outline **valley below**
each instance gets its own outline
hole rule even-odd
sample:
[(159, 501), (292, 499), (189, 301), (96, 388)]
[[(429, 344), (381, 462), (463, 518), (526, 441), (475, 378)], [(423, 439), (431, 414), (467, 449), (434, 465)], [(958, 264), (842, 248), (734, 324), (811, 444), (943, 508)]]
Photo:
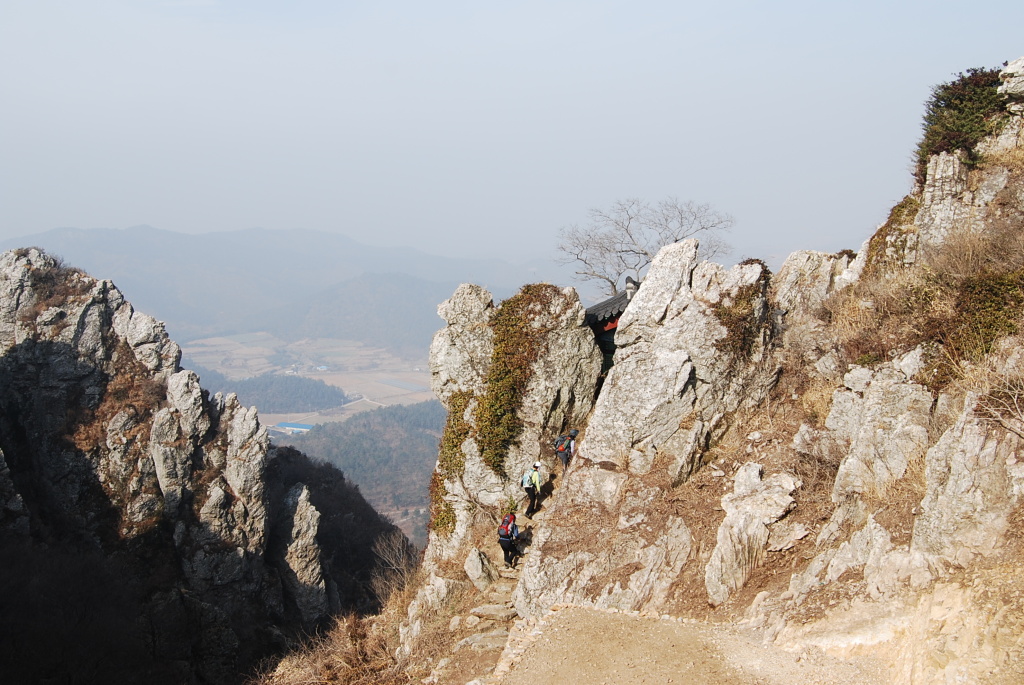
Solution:
[(190, 363), (216, 371), (233, 380), (248, 378), (270, 373), (292, 375), (313, 379), (344, 390), (354, 400), (344, 406), (313, 412), (296, 411), (285, 413), (261, 412), (261, 417), (268, 426), (280, 421), (315, 423), (343, 420), (354, 413), (375, 407), (396, 404), (409, 404), (436, 399), (429, 386), (426, 354), (420, 359), (401, 358), (383, 347), (375, 347), (351, 340), (327, 339), (305, 339), (290, 343), (265, 332), (197, 339), (182, 345), (185, 367)]
[[(335, 339), (305, 339), (289, 343), (265, 331), (200, 339), (183, 344), (183, 366), (213, 371), (233, 381), (270, 374), (306, 378), (343, 390), (349, 399), (339, 406), (303, 409), (301, 398), (295, 398), (295, 411), (265, 411), (255, 402), (261, 422), (268, 430), (274, 443), (294, 445), (315, 458), (332, 463), (355, 481), (375, 508), (393, 522), (415, 543), (422, 547), (426, 542), (428, 470), (407, 470), (401, 465), (425, 463), (425, 449), (433, 453), (440, 434), (440, 426), (430, 447), (421, 443), (389, 446), (399, 466), (374, 470), (365, 468), (357, 454), (352, 454), (352, 461), (332, 456), (316, 447), (301, 444), (309, 427), (346, 422), (358, 415), (393, 406), (408, 406), (437, 400), (431, 389), (427, 360), (403, 358), (385, 348), (367, 345), (356, 341)], [(374, 463), (374, 455), (364, 454), (362, 461)], [(242, 404), (253, 403), (242, 395)]]

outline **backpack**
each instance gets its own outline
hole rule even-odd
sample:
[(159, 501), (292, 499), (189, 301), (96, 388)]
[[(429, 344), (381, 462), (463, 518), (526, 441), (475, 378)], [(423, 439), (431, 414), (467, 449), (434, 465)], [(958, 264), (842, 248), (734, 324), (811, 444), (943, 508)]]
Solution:
[(532, 471), (528, 471), (521, 477), (521, 484), (523, 488), (533, 487)]
[(554, 443), (555, 450), (559, 452), (563, 452), (567, 450), (571, 440), (570, 436), (566, 435), (560, 435)]
[(506, 514), (502, 521), (502, 522), (498, 529), (498, 534), (499, 538), (510, 539), (512, 536), (512, 526), (514, 525), (515, 519), (514, 514)]

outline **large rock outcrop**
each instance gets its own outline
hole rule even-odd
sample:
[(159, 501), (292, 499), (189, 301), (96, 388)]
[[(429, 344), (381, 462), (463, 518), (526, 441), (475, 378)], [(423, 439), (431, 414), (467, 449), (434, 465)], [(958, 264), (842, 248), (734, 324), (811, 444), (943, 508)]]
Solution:
[[(124, 602), (139, 623), (127, 638), (95, 618), (94, 638), (110, 628), (109, 644), (97, 644), (98, 654), (124, 637), (121, 659), (133, 663), (154, 682), (235, 682), (260, 658), (284, 647), (285, 633), (316, 627), (342, 606), (367, 607), (373, 602), (366, 592), (330, 596), (329, 558), (338, 579), (347, 573), (336, 549), (322, 549), (322, 539), (340, 533), (337, 522), (324, 528), (307, 487), (284, 482), (303, 472), (322, 490), (327, 482), (304, 457), (276, 456), (253, 408), (243, 408), (234, 395), (206, 397), (195, 374), (179, 367), (180, 349), (166, 334), (162, 323), (134, 310), (112, 283), (92, 278), (32, 248), (0, 255), (0, 530), (5, 580), (17, 586), (24, 574), (41, 574), (43, 585), (77, 584), (92, 573), (100, 579), (121, 578), (104, 602)], [(73, 551), (92, 565), (87, 573), (72, 564), (44, 571), (55, 558)], [(4, 616), (4, 623), (26, 634), (7, 644), (30, 643), (32, 624), (18, 628), (24, 617)], [(362, 514), (348, 526), (383, 531), (391, 526)], [(338, 473), (330, 495), (360, 496)], [(36, 668), (29, 648), (11, 656), (10, 664)], [(74, 661), (43, 666), (38, 678), (57, 677), (46, 669), (76, 668)], [(74, 597), (64, 611), (77, 611)]]
[(1008, 114), (996, 134), (985, 139), (976, 147), (976, 153), (987, 159), (984, 165), (968, 165), (963, 151), (943, 152), (929, 157), (922, 186), (909, 196), (894, 211), (886, 225), (873, 238), (867, 256), (870, 261), (904, 265), (914, 264), (944, 245), (950, 235), (985, 231), (1007, 221), (1018, 223), (1022, 219), (1019, 156), (1024, 144), (1024, 122), (1020, 92), (1021, 62), (1018, 58), (999, 73), (1002, 84), (998, 90), (1009, 99), (1006, 108)]
[(622, 471), (641, 476), (649, 471), (657, 455), (670, 461), (667, 467), (673, 480), (685, 480), (693, 470), (703, 447), (725, 430), (723, 419), (742, 405), (759, 402), (772, 383), (777, 367), (754, 368), (763, 358), (769, 330), (769, 306), (766, 299), (767, 269), (759, 262), (739, 265), (728, 271), (711, 262), (697, 263), (697, 241), (691, 240), (666, 247), (658, 254), (642, 287), (622, 315), (616, 335), (616, 359), (590, 421), (582, 453), (602, 455)]
[[(519, 477), (537, 461), (542, 461), (546, 492), (551, 488), (556, 460), (550, 446), (558, 433), (583, 425), (592, 407), (602, 359), (591, 330), (583, 325), (585, 312), (574, 290), (545, 285), (528, 286), (495, 308), (489, 291), (464, 283), (437, 311), (448, 324), (435, 335), (431, 348), (432, 388), (450, 412), (432, 487), (432, 525), (423, 563), (429, 577), (408, 608), (408, 619), (402, 627), (403, 654), (410, 652), (421, 629), (424, 615), (435, 610), (444, 599), (469, 582), (466, 559), (480, 554), (474, 547), (474, 536), (492, 539), (501, 513), (524, 499)], [(480, 574), (473, 572), (472, 582), (480, 583)], [(504, 439), (494, 439), (499, 430)]]
[[(539, 460), (548, 474), (556, 465), (550, 445), (561, 431), (584, 424), (593, 402), (602, 357), (589, 328), (583, 326), (584, 311), (574, 290), (545, 285), (528, 287), (496, 308), (487, 290), (464, 284), (437, 311), (449, 324), (435, 336), (431, 349), (432, 388), (451, 413), (459, 414), (449, 419), (460, 424), (450, 453), (442, 452), (439, 468), (443, 478), (443, 491), (434, 494), (455, 512), (455, 523), (446, 530), (432, 529), (426, 563), (443, 558), (465, 558), (462, 540), (482, 513), (489, 514), (488, 523), (509, 501), (523, 498), (518, 478)], [(480, 425), (481, 417), (512, 418), (516, 419), (515, 435), (488, 454), (493, 433), (501, 429), (496, 425)], [(510, 390), (506, 379), (521, 373), (521, 387)], [(504, 317), (499, 337), (494, 323)]]
[[(534, 525), (513, 602), (520, 616), (531, 621), (564, 604), (742, 622), (769, 642), (793, 651), (817, 648), (838, 656), (867, 655), (882, 659), (891, 683), (1020, 682), (1024, 676), (1024, 586), (1020, 573), (1024, 464), (1019, 455), (1024, 428), (1024, 369), (1019, 352), (1021, 285), (1020, 235), (1024, 234), (1024, 122), (1021, 85), (1024, 60), (1004, 68), (999, 91), (1009, 99), (984, 123), (998, 129), (974, 149), (934, 154), (919, 171), (918, 185), (856, 253), (795, 252), (775, 276), (752, 260), (729, 269), (698, 260), (694, 241), (663, 247), (617, 324), (615, 357), (591, 412), (570, 422), (583, 429), (577, 460), (556, 484)], [(474, 527), (510, 493), (488, 477), (474, 437), (489, 429), (472, 406), (485, 396), (497, 337), (487, 291), (464, 285), (440, 311), (450, 325), (435, 338), (436, 388), (462, 422), (454, 434), (467, 466), (453, 477), (443, 455), (438, 467), (455, 534), (431, 537), (427, 558), (436, 561), (435, 575), (410, 609), (410, 627), (459, 584), (471, 593), (465, 574), (485, 585), (475, 564), (461, 565), (471, 547), (478, 557), (492, 531)], [(530, 407), (559, 406), (560, 390), (537, 385)], [(965, 334), (953, 312), (975, 317)], [(529, 462), (533, 453), (517, 455), (516, 467)], [(984, 247), (988, 262), (970, 262)], [(457, 560), (457, 571), (439, 562)]]
[(772, 339), (767, 270), (760, 262), (745, 263), (728, 270), (709, 262), (698, 264), (696, 240), (667, 246), (658, 254), (645, 281), (619, 320), (616, 356), (587, 427), (577, 467), (569, 472), (546, 525), (536, 536), (533, 545), (543, 553), (529, 557), (514, 598), (521, 615), (537, 614), (556, 601), (570, 601), (617, 609), (647, 609), (660, 606), (691, 556), (691, 537), (687, 522), (662, 503), (668, 490), (686, 480), (700, 466), (703, 453), (728, 430), (729, 418), (743, 407), (757, 406), (772, 388), (779, 368), (767, 353)]

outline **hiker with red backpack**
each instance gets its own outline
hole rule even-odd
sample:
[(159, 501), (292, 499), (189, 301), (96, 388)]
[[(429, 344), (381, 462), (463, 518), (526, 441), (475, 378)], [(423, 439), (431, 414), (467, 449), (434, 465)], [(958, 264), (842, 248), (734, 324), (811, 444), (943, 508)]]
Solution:
[(571, 429), (567, 435), (562, 435), (557, 438), (554, 444), (555, 451), (563, 465), (563, 474), (564, 474), (572, 457), (576, 455), (576, 438), (580, 432), (576, 429)]
[(518, 527), (515, 522), (516, 517), (514, 513), (509, 513), (504, 516), (501, 524), (498, 529), (498, 541), (503, 551), (504, 555), (505, 568), (513, 568), (517, 558), (522, 555), (516, 544), (519, 539), (519, 532)]
[(538, 461), (533, 464), (532, 470), (525, 472), (521, 479), (521, 484), (529, 499), (529, 503), (525, 514), (529, 519), (539, 509), (538, 504), (538, 499), (541, 487), (541, 480), (539, 470), (541, 463)]

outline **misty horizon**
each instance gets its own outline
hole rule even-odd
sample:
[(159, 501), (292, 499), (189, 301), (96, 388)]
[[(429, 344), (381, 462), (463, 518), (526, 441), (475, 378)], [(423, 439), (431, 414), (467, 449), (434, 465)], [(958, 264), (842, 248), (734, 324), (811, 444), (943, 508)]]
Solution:
[(1024, 5), (988, 1), (972, 7), (974, 17), (999, 17), (980, 31), (966, 31), (962, 5), (922, 2), (820, 6), (788, 1), (767, 6), (745, 0), (696, 8), (661, 1), (422, 5), (403, 1), (367, 6), (304, 0), (286, 5), (235, 0), (99, 0), (89, 3), (12, 0), (0, 9), (0, 76), (8, 106), (0, 109), (0, 238), (31, 235), (61, 226), (120, 228), (145, 224), (187, 235), (265, 227), (340, 232), (371, 245), (409, 247), (449, 256), (525, 259), (555, 254), (558, 231), (623, 198), (693, 200), (734, 216), (733, 258), (758, 257), (775, 264), (797, 248), (831, 252), (858, 247), (911, 187), (910, 164), (929, 88), (972, 66), (992, 67), (1020, 56)]

